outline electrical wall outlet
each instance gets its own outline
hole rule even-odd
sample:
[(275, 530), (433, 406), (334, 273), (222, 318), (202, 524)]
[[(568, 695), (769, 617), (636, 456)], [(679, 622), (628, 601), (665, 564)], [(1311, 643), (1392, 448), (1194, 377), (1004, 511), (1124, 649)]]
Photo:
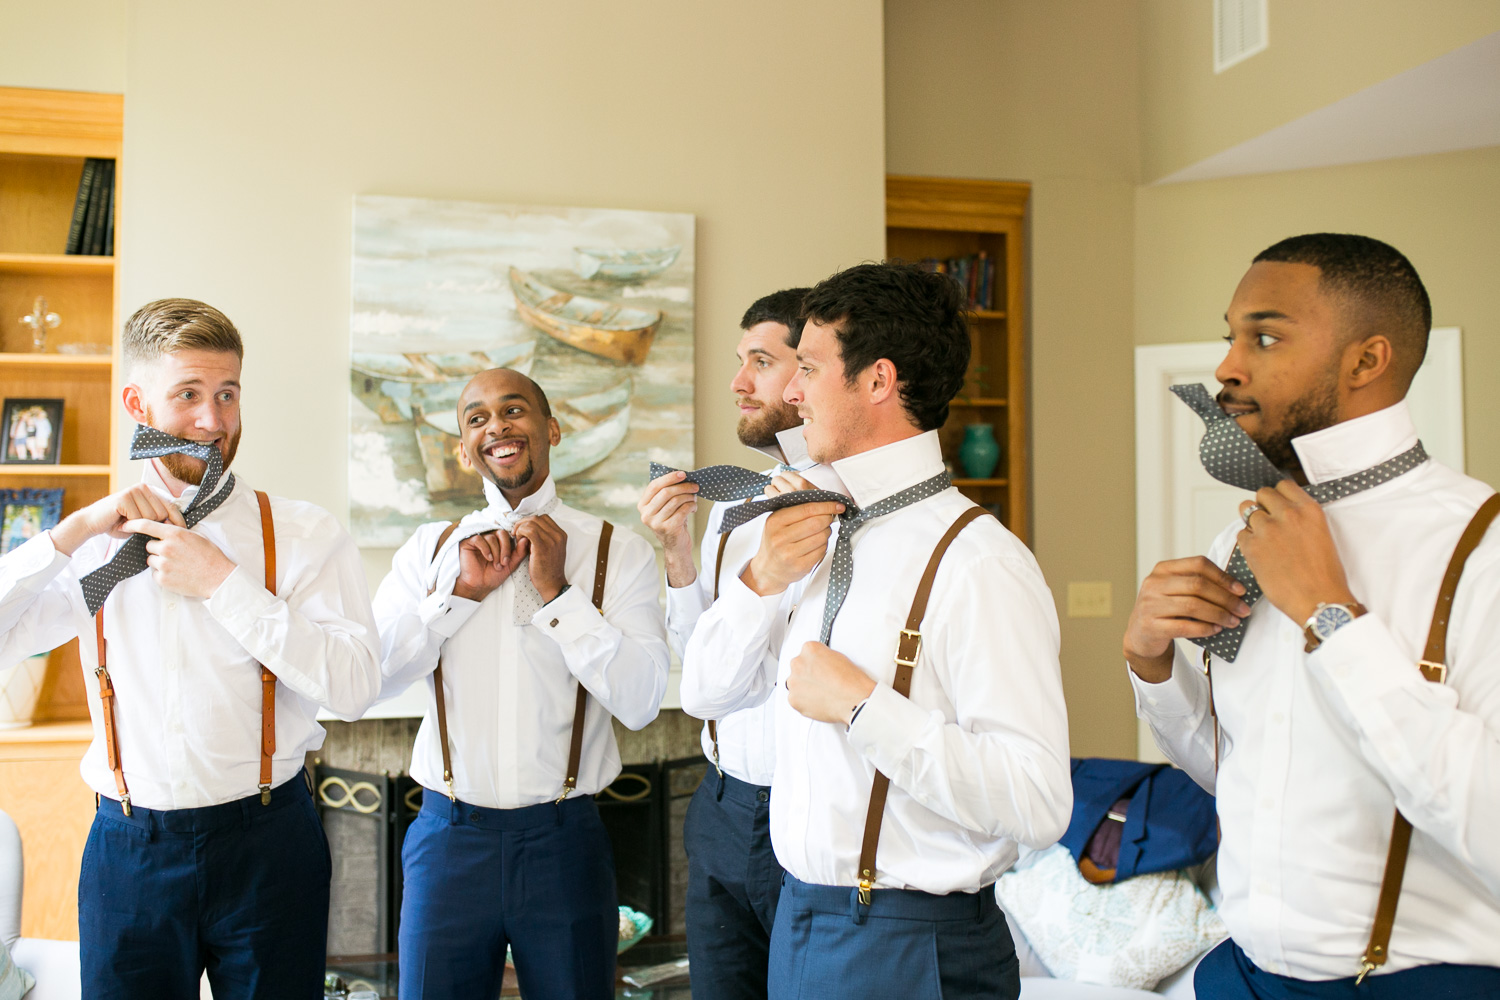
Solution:
[(1081, 582), (1069, 582), (1067, 586), (1067, 616), (1071, 618), (1108, 618), (1112, 616), (1112, 590), (1111, 583), (1107, 581), (1085, 581)]

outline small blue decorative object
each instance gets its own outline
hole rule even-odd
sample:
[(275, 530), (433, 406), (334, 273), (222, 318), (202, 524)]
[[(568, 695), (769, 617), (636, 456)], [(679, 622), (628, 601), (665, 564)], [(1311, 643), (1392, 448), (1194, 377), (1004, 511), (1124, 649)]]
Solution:
[(994, 436), (992, 424), (977, 423), (965, 426), (965, 436), (959, 451), (959, 457), (969, 478), (986, 479), (992, 476), (1000, 460), (1000, 447)]
[[(638, 942), (647, 935), (653, 925), (653, 918), (623, 905), (619, 907), (621, 937), (618, 944), (617, 954), (623, 952)], [(627, 923), (633, 928), (633, 933), (626, 937)]]

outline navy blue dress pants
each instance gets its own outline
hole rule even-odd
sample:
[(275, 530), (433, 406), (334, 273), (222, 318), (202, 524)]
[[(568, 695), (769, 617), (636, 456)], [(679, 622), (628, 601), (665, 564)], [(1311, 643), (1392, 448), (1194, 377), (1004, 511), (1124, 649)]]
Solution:
[(875, 889), (869, 905), (860, 904), (855, 888), (807, 884), (788, 875), (781, 893), (771, 945), (769, 989), (770, 1000), (936, 1000), (1016, 1000), (1020, 995), (1019, 964), (1007, 925), (989, 886), (976, 893), (930, 894), (913, 890)]
[(404, 1000), (491, 1000), (500, 994), (507, 945), (511, 950), (523, 995), (540, 1000), (609, 1000), (613, 998), (619, 923), (612, 845), (591, 795), (504, 811), (452, 802), (444, 794), (425, 789), (422, 809), (407, 831), (402, 853), (404, 879), (399, 941), (400, 997)]
[(770, 941), (783, 874), (772, 849), (769, 828), (769, 789), (709, 770), (688, 806), (682, 837), (689, 864), (686, 900), (686, 927), (694, 1000), (766, 1000)]
[(1436, 964), (1385, 974), (1372, 974), (1356, 987), (1354, 977), (1323, 981), (1305, 981), (1259, 970), (1232, 939), (1227, 939), (1202, 959), (1194, 974), (1194, 993), (1204, 1000), (1500, 1000), (1500, 967)]
[(259, 795), (211, 807), (161, 811), (135, 807), (127, 818), (116, 800), (101, 799), (83, 854), (79, 884), (81, 995), (92, 1000), (196, 1000), (205, 968), (216, 1000), (320, 1000), (324, 976), (331, 868), (327, 840), (304, 779), (300, 776), (272, 790), (270, 804), (262, 806)]

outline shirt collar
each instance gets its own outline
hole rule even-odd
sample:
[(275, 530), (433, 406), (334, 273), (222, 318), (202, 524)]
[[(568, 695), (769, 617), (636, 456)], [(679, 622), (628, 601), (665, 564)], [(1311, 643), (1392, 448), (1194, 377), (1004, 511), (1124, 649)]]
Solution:
[(556, 486), (550, 473), (539, 489), (525, 498), (513, 509), (495, 484), (487, 479), (482, 479), (483, 490), (487, 501), (485, 513), (499, 519), (529, 516), (557, 497)]
[[(194, 485), (187, 485), (179, 497), (173, 498), (171, 490), (159, 469), (157, 460), (147, 460), (143, 466), (142, 481), (151, 488), (164, 496), (182, 510), (186, 510), (193, 502), (201, 487)], [(218, 494), (230, 486), (231, 479), (230, 470), (225, 469), (221, 475), (214, 494)]]
[(1309, 483), (1325, 482), (1363, 471), (1402, 454), (1416, 445), (1418, 436), (1405, 399), (1389, 407), (1297, 438), (1291, 442)]
[(809, 455), (804, 436), (804, 425), (800, 424), (777, 433), (777, 444), (764, 448), (752, 449), (778, 462), (778, 467), (771, 474), (788, 468), (800, 474), (818, 488), (849, 495), (849, 490), (831, 467), (821, 465)]
[(932, 430), (832, 462), (832, 468), (848, 488), (848, 493), (858, 506), (863, 508), (934, 477), (945, 471), (937, 431)]

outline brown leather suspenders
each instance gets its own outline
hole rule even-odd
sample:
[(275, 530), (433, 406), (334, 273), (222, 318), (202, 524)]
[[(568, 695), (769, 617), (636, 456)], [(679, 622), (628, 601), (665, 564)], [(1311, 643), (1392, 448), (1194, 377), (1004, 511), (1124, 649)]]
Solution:
[[(717, 601), (719, 594), (719, 587), (723, 561), (731, 530), (721, 534), (717, 550), (714, 572), (714, 578), (712, 594), (712, 600)], [(724, 773), (720, 764), (720, 756), (717, 735), (717, 727), (716, 720), (707, 720), (707, 726), (713, 750), (712, 762), (721, 778)]]
[[(579, 683), (577, 690), (574, 719), (571, 732), (569, 756), (562, 792), (555, 801), (560, 803), (576, 788), (578, 772), (580, 768), (587, 704), (587, 690)], [(434, 673), (434, 687), (444, 778), (450, 800), (457, 801), (454, 791), (451, 752), (448, 731), (442, 670), (441, 653)], [(608, 521), (603, 521), (597, 550), (592, 600), (594, 606), (601, 615), (609, 560), (609, 547), (614, 526)], [(450, 523), (441, 531), (431, 559), (435, 563), (439, 552), (456, 527), (456, 523)], [(435, 591), (435, 583), (428, 593)]]
[[(1419, 669), (1427, 681), (1440, 684), (1446, 680), (1446, 643), (1449, 620), (1460, 577), (1467, 561), (1500, 511), (1500, 493), (1490, 497), (1478, 510), (1459, 539), (1443, 577)], [(1372, 932), (1356, 982), (1361, 982), (1369, 972), (1385, 964), (1412, 834), (1412, 825), (1399, 811), (1395, 813), (1386, 867), (1380, 890)]]
[[(940, 539), (920, 580), (905, 627), (900, 631), (895, 657), (896, 667), (892, 687), (901, 697), (908, 697), (914, 669), (919, 657), (922, 644), (921, 626), (939, 565), (954, 539), (971, 522), (988, 512), (976, 506), (964, 512)], [(890, 779), (877, 770), (873, 781), (859, 863), (858, 896), (860, 904), (869, 905), (876, 876), (876, 855)]]
[[(132, 815), (131, 803), (122, 765), (115, 714), (115, 693), (108, 671), (102, 604), (95, 616), (97, 661), (96, 674), (105, 732), (107, 762), (114, 776), (123, 811), (126, 816)], [(269, 805), (276, 739), (275, 706), (276, 675), (261, 665), (262, 709), (259, 786), (262, 805)], [(261, 516), (266, 590), (274, 595), (276, 591), (275, 533), (269, 497), (264, 492), (256, 491)]]

